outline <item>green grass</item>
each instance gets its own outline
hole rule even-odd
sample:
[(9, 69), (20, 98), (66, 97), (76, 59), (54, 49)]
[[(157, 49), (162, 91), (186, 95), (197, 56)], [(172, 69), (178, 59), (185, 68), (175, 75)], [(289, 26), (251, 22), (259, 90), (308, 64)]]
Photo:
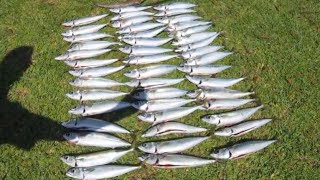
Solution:
[[(243, 159), (216, 163), (205, 167), (174, 170), (166, 170), (147, 167), (120, 177), (118, 179), (255, 179), (320, 179), (319, 155), (320, 143), (319, 104), (320, 95), (319, 91), (320, 23), (320, 4), (316, 1), (303, 0), (299, 1), (284, 0), (280, 1), (275, 0), (269, 1), (253, 0), (234, 1), (230, 0), (220, 1), (203, 0), (195, 1), (200, 5), (196, 9), (204, 19), (216, 23), (212, 30), (225, 32), (214, 43), (226, 46), (225, 50), (234, 51), (236, 54), (223, 60), (218, 64), (232, 64), (232, 68), (218, 75), (222, 77), (233, 77), (246, 76), (247, 80), (234, 87), (238, 89), (255, 91), (260, 103), (265, 105), (264, 109), (251, 118), (273, 118), (273, 122), (257, 130), (238, 138), (228, 138), (214, 137), (185, 153), (207, 158), (214, 148), (249, 139), (278, 139), (277, 143), (260, 152)], [(61, 127), (60, 123), (71, 118), (67, 111), (78, 103), (65, 97), (65, 93), (74, 89), (67, 83), (73, 78), (67, 73), (68, 67), (61, 62), (55, 61), (54, 57), (64, 52), (69, 45), (62, 40), (60, 33), (65, 30), (60, 24), (64, 21), (72, 18), (103, 13), (108, 11), (94, 6), (94, 2), (87, 0), (78, 1), (72, 0), (35, 0), (31, 1), (12, 0), (1, 1), (0, 14), (0, 89), (0, 179), (64, 179), (68, 167), (59, 160), (60, 156), (67, 153), (77, 153), (95, 151), (95, 148), (72, 146), (63, 141), (62, 134), (67, 131)], [(122, 120), (118, 123), (129, 129), (136, 129), (136, 144), (147, 140), (139, 137), (148, 124), (139, 122), (134, 111), (130, 110), (121, 114)], [(204, 114), (199, 112), (182, 119), (183, 122), (204, 127), (210, 127), (198, 118)], [(124, 164), (138, 164), (137, 156), (142, 153), (136, 152), (122, 158), (119, 163)], [(121, 81), (129, 80), (122, 76), (123, 71), (109, 77)], [(186, 81), (177, 87), (188, 89), (196, 88)], [(126, 57), (116, 51), (104, 57)], [(115, 118), (118, 114), (114, 113), (110, 115), (103, 115), (104, 120)], [(28, 69), (25, 65), (32, 54), (32, 63)], [(169, 77), (182, 77), (183, 73), (172, 73)], [(176, 59), (171, 62), (178, 65), (182, 60)], [(145, 4), (156, 3), (156, 0), (147, 0)], [(128, 140), (133, 141), (134, 136), (124, 136)], [(110, 27), (104, 30), (110, 32)], [(165, 137), (172, 138), (176, 136)]]

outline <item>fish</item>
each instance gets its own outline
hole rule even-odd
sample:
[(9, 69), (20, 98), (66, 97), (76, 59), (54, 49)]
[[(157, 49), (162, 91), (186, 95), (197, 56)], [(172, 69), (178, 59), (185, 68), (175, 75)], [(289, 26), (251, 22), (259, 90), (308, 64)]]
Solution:
[(170, 59), (178, 57), (178, 55), (172, 54), (156, 54), (156, 55), (138, 56), (132, 56), (123, 61), (124, 64), (140, 65), (143, 64), (150, 64), (157, 63), (169, 60)]
[(236, 84), (245, 79), (246, 78), (210, 78), (198, 76), (190, 76), (186, 75), (186, 79), (187, 79), (192, 83), (198, 86), (198, 87), (213, 88), (224, 88), (229, 87)]
[(91, 25), (83, 26), (75, 28), (72, 28), (72, 29), (65, 31), (67, 32), (62, 33), (62, 36), (67, 36), (65, 37), (72, 36), (80, 35), (84, 34), (93, 33), (98, 31), (103, 28), (107, 26), (107, 24), (100, 24), (96, 25)]
[(171, 49), (159, 47), (141, 46), (126, 46), (122, 48), (119, 48), (120, 51), (127, 54), (130, 54), (130, 56), (142, 56), (151, 55), (160, 54), (168, 52), (172, 52), (173, 50)]
[(172, 36), (176, 38), (176, 39), (180, 39), (191, 35), (192, 34), (203, 32), (209, 29), (212, 25), (210, 24), (208, 25), (204, 25), (200, 26), (192, 27), (179, 31), (177, 31), (170, 36)]
[(133, 93), (132, 96), (134, 98), (140, 100), (147, 100), (164, 99), (177, 98), (186, 95), (188, 91), (175, 88), (171, 88), (169, 87), (167, 88), (161, 88), (145, 90), (141, 90)]
[(158, 111), (180, 107), (191, 102), (193, 102), (196, 100), (194, 99), (188, 99), (176, 98), (172, 98), (170, 99), (161, 99), (146, 101), (136, 101), (132, 103), (132, 106), (137, 109), (141, 111), (149, 112)]
[(170, 25), (175, 24), (181, 22), (193, 21), (196, 20), (201, 19), (201, 17), (196, 15), (188, 14), (181, 14), (183, 15), (179, 15), (171, 17), (165, 17), (157, 18), (156, 21), (163, 24), (167, 24)]
[(100, 77), (112, 74), (121, 70), (125, 68), (127, 66), (119, 66), (117, 67), (98, 67), (82, 69), (78, 69), (70, 70), (69, 73), (74, 76), (82, 78)]
[(147, 89), (163, 87), (170, 86), (177, 84), (183, 81), (184, 79), (185, 78), (175, 79), (157, 78), (148, 78), (150, 79), (132, 80), (131, 81), (124, 83), (130, 87), (139, 88)]
[(174, 71), (177, 67), (173, 65), (165, 64), (162, 64), (158, 65), (154, 65), (138, 69), (134, 69), (129, 71), (123, 74), (126, 76), (132, 78), (139, 79), (143, 79), (147, 78), (156, 77), (170, 73)]
[(173, 10), (168, 10), (160, 11), (154, 15), (155, 17), (168, 16), (180, 15), (183, 14), (196, 12), (195, 10), (189, 9), (171, 9)]
[(164, 25), (161, 23), (155, 23), (151, 22), (147, 22), (145, 23), (137, 24), (124, 28), (123, 28), (116, 32), (116, 33), (121, 34), (131, 33), (138, 32), (146, 31), (152, 29), (159, 27), (161, 27)]
[(85, 146), (100, 147), (111, 148), (126, 147), (131, 146), (131, 144), (119, 138), (109, 134), (94, 132), (69, 132), (63, 135), (63, 136), (69, 143), (78, 145)]
[(121, 40), (125, 38), (152, 38), (156, 36), (162, 32), (167, 28), (165, 27), (158, 27), (160, 28), (156, 28), (144, 31), (139, 32), (135, 32), (127, 34), (125, 34), (121, 36), (117, 37)]
[(196, 7), (197, 5), (191, 3), (183, 2), (173, 2), (175, 3), (166, 4), (162, 4), (154, 6), (153, 9), (160, 11), (170, 10), (175, 9), (186, 9)]
[(138, 115), (138, 118), (143, 121), (155, 124), (158, 124), (164, 122), (172, 121), (186, 116), (203, 107), (201, 106), (197, 106), (193, 107), (182, 107), (174, 108), (166, 110), (154, 112), (145, 112), (141, 114)]
[(196, 97), (202, 100), (221, 99), (236, 99), (250, 95), (254, 94), (254, 92), (243, 92), (235, 90), (223, 88), (212, 88), (208, 89), (200, 89), (193, 91), (189, 91), (187, 94), (188, 97), (192, 98), (196, 98)]
[(114, 21), (111, 26), (115, 28), (127, 28), (125, 27), (131, 26), (137, 24), (143, 23), (149, 21), (153, 19), (153, 17), (149, 16), (137, 16), (139, 17), (134, 17), (128, 18), (124, 20)]
[(131, 152), (135, 149), (131, 148), (133, 149), (121, 150), (109, 150), (90, 153), (78, 155), (63, 155), (60, 159), (66, 164), (72, 167), (89, 167), (93, 166), (109, 164), (110, 163), (115, 162), (123, 156), (130, 152)]
[(255, 101), (255, 99), (220, 99), (216, 100), (210, 100), (206, 102), (205, 102), (204, 106), (206, 109), (213, 110), (226, 110), (233, 109), (251, 102)]
[(202, 47), (204, 47), (212, 43), (214, 39), (215, 41), (216, 37), (217, 36), (213, 36), (213, 37), (208, 38), (201, 41), (200, 41), (193, 43), (181, 46), (177, 48), (175, 48), (177, 49), (173, 51), (177, 52), (183, 52), (195, 49)]
[(193, 59), (204, 55), (218, 51), (220, 49), (224, 47), (222, 46), (204, 46), (206, 47), (201, 47), (196, 49), (190, 50), (182, 53), (181, 56), (185, 59)]
[(249, 121), (239, 124), (230, 127), (226, 127), (218, 130), (214, 132), (214, 135), (219, 136), (228, 136), (235, 137), (243, 135), (256, 129), (270, 122), (272, 120), (270, 119), (263, 119), (261, 120), (255, 120)]
[(142, 11), (148, 9), (149, 9), (153, 6), (126, 6), (128, 7), (113, 8), (109, 9), (111, 12), (120, 14), (128, 12), (133, 12)]
[(104, 101), (106, 102), (101, 101), (93, 104), (87, 105), (82, 104), (68, 111), (69, 113), (74, 115), (89, 116), (94, 115), (107, 113), (115, 111), (126, 108), (131, 106), (132, 105), (128, 102), (120, 101)]
[(197, 127), (190, 125), (185, 124), (177, 122), (170, 121), (172, 122), (166, 122), (159, 124), (153, 126), (146, 131), (141, 137), (146, 137), (161, 136), (171, 134), (185, 134), (198, 133), (208, 131), (206, 130), (208, 129), (204, 128)]
[(148, 153), (154, 154), (173, 153), (178, 153), (184, 151), (193, 147), (210, 138), (211, 137), (189, 137), (185, 138), (177, 139), (173, 140), (169, 140), (153, 142), (147, 142), (143, 143), (139, 146), (137, 147), (142, 151)]
[(137, 166), (117, 165), (99, 165), (101, 166), (85, 167), (74, 167), (68, 170), (66, 174), (67, 176), (72, 178), (85, 180), (92, 179), (100, 179), (111, 178), (119, 176), (127, 173), (141, 168), (141, 166)]
[(89, 90), (79, 90), (70, 92), (66, 94), (66, 96), (72, 99), (76, 100), (85, 101), (89, 101), (104, 100), (113, 99), (122, 96), (130, 94), (128, 93), (118, 91), (114, 91), (105, 89), (91, 89)]
[(71, 67), (78, 69), (83, 69), (88, 68), (99, 67), (107, 65), (114, 63), (118, 61), (118, 59), (85, 59), (81, 60), (65, 61), (64, 62), (64, 63)]
[(152, 46), (154, 47), (163, 45), (167, 43), (173, 39), (174, 38), (140, 38), (142, 37), (138, 38), (131, 37), (127, 38), (123, 38), (122, 41), (126, 43), (135, 46), (133, 45), (140, 46)]
[(217, 150), (212, 153), (211, 156), (216, 159), (236, 159), (244, 157), (248, 155), (256, 152), (265, 148), (275, 142), (277, 141), (275, 140), (259, 140), (255, 141), (248, 141), (236, 144), (230, 147), (228, 147), (220, 149)]
[(84, 131), (104, 132), (109, 133), (123, 133), (128, 134), (131, 132), (124, 128), (114, 123), (107, 121), (93, 118), (81, 117), (82, 118), (72, 119), (70, 120), (62, 123), (62, 127), (63, 126), (69, 129)]
[(206, 21), (185, 21), (181, 22), (173, 24), (169, 24), (167, 30), (170, 32), (176, 32), (183, 31), (189, 28), (197, 27), (201, 26), (212, 25), (212, 22)]
[(67, 26), (71, 27), (85, 25), (90, 24), (104, 18), (108, 16), (108, 14), (102, 14), (100, 15), (88, 17), (85, 17), (77, 19), (71, 21), (65, 22), (61, 25), (66, 26)]
[(111, 21), (115, 21), (122, 20), (135, 17), (146, 16), (151, 16), (155, 14), (151, 12), (141, 11), (136, 11), (134, 12), (129, 12), (121, 13), (112, 17), (111, 20)]
[(100, 39), (108, 37), (114, 37), (111, 35), (106, 33), (96, 32), (94, 33), (84, 34), (72, 36), (65, 37), (62, 39), (68, 42), (74, 43), (87, 41), (91, 41)]
[(95, 57), (106, 53), (111, 51), (111, 49), (101, 49), (97, 50), (82, 50), (78, 51), (68, 52), (55, 58), (55, 60), (64, 60), (71, 61), (81, 59), (83, 59)]
[(104, 78), (87, 78), (85, 79), (81, 78), (77, 78), (69, 83), (70, 85), (78, 87), (82, 87), (99, 88), (108, 88), (116, 86), (121, 86), (126, 84), (122, 83), (112, 80)]
[(83, 50), (91, 50), (104, 49), (109, 47), (113, 45), (122, 45), (121, 43), (105, 41), (84, 41), (86, 42), (82, 42), (74, 44), (71, 45), (70, 49), (68, 49), (68, 52)]
[(205, 65), (213, 63), (226, 57), (234, 53), (232, 52), (220, 52), (216, 51), (218, 52), (214, 52), (206, 54), (202, 56), (187, 60), (184, 64), (187, 65)]
[(177, 69), (182, 72), (188, 73), (188, 74), (193, 76), (202, 75), (200, 76), (207, 75), (211, 75), (216, 74), (225, 70), (231, 67), (232, 66), (220, 65), (205, 65), (201, 66), (197, 65), (193, 66), (185, 65), (181, 64), (183, 65), (178, 66)]
[(208, 115), (203, 117), (202, 120), (207, 123), (215, 125), (219, 127), (225, 126), (229, 126), (231, 125), (240, 123), (248, 118), (254, 114), (254, 113), (263, 108), (263, 105), (261, 105), (256, 107), (243, 109), (230, 112), (227, 112), (218, 114)]
[(183, 168), (200, 166), (210, 164), (216, 162), (216, 160), (212, 159), (206, 159), (198, 157), (186, 155), (174, 154), (146, 154), (144, 155), (139, 157), (139, 160), (144, 162), (157, 168), (165, 168), (169, 169), (176, 168)]
[(217, 37), (219, 34), (219, 32), (202, 32), (198, 33), (192, 34), (191, 35), (181, 38), (177, 41), (174, 41), (172, 44), (172, 45), (177, 46), (181, 46), (193, 43), (207, 39), (211, 37)]

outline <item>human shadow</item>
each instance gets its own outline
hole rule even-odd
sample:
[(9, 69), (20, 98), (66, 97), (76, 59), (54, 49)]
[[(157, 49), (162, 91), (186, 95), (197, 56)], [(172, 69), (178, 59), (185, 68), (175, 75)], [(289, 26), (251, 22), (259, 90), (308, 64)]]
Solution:
[[(49, 118), (38, 115), (31, 112), (21, 105), (19, 102), (15, 102), (8, 99), (8, 94), (12, 85), (16, 82), (19, 81), (23, 74), (30, 66), (32, 62), (33, 47), (29, 46), (22, 46), (14, 49), (9, 52), (0, 63), (0, 146), (6, 144), (10, 144), (25, 150), (30, 150), (39, 140), (49, 140), (53, 141), (62, 140), (62, 136), (61, 136), (63, 129), (61, 125)], [(19, 96), (28, 96), (24, 93), (16, 94)]]

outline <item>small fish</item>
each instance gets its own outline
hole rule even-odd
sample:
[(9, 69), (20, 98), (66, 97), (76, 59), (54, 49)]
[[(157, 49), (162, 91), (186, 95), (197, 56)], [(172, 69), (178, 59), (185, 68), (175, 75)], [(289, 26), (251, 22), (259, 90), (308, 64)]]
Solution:
[(95, 22), (108, 16), (108, 14), (103, 14), (101, 15), (93, 16), (89, 17), (85, 17), (83, 18), (77, 19), (63, 23), (62, 25), (65, 26), (72, 26), (70, 27), (85, 25)]
[(141, 111), (149, 112), (158, 111), (180, 107), (191, 102), (193, 102), (196, 100), (194, 99), (187, 99), (177, 98), (173, 98), (171, 99), (161, 99), (146, 101), (137, 101), (132, 103), (132, 106), (137, 109)]
[(87, 41), (91, 41), (100, 39), (108, 37), (113, 37), (112, 35), (104, 33), (99, 32), (95, 32), (95, 33), (84, 34), (78, 35), (73, 36), (65, 37), (62, 39), (68, 42), (74, 43)]
[(175, 88), (155, 88), (157, 89), (144, 90), (133, 93), (132, 96), (133, 97), (136, 99), (141, 100), (147, 100), (164, 99), (177, 98), (185, 95), (188, 91)]
[(185, 62), (185, 65), (207, 65), (213, 63), (226, 57), (234, 53), (232, 52), (212, 52), (199, 57), (193, 58), (195, 59), (190, 59)]
[(147, 23), (136, 24), (122, 29), (116, 32), (119, 34), (131, 33), (145, 31), (159, 27), (163, 26), (163, 24), (159, 23), (145, 22)]
[(153, 19), (153, 17), (149, 16), (140, 16), (136, 17), (132, 17), (124, 20), (115, 21), (112, 23), (112, 27), (117, 28), (125, 28), (129, 26), (131, 26), (137, 24), (143, 23), (149, 21)]
[(177, 84), (183, 81), (185, 79), (181, 78), (179, 79), (175, 79), (157, 78), (148, 78), (150, 79), (132, 80), (126, 83), (125, 84), (131, 87), (141, 88), (146, 89), (156, 88), (170, 86)]
[(143, 11), (137, 11), (133, 12), (129, 12), (121, 13), (117, 15), (112, 17), (111, 20), (113, 21), (122, 20), (135, 17), (144, 16), (150, 16), (154, 15), (154, 13)]
[(219, 127), (224, 126), (229, 126), (235, 124), (237, 124), (245, 120), (251, 116), (260, 109), (263, 108), (263, 105), (255, 107), (243, 109), (230, 112), (220, 113), (221, 114), (208, 115), (202, 118), (202, 120), (210, 124), (211, 124), (215, 125)]
[(165, 64), (162, 64), (158, 65), (154, 65), (146, 67), (139, 69), (134, 69), (129, 71), (123, 74), (126, 76), (132, 78), (139, 79), (143, 79), (152, 77), (156, 77), (167, 74), (175, 70), (176, 70), (177, 67), (172, 65)]
[(63, 61), (69, 66), (78, 69), (83, 69), (88, 68), (99, 67), (111, 64), (118, 61), (118, 59), (86, 59), (82, 60), (78, 60), (68, 61)]
[(160, 46), (167, 43), (173, 39), (174, 38), (124, 38), (121, 40), (128, 44), (132, 45), (143, 46), (141, 45), (150, 46), (154, 46), (152, 47)]
[(232, 66), (218, 65), (206, 65), (200, 66), (196, 65), (194, 66), (184, 65), (180, 65), (177, 69), (182, 72), (188, 73), (190, 75), (196, 75), (194, 76), (201, 75), (211, 75), (216, 74), (225, 70), (231, 67)]
[(170, 32), (175, 32), (173, 31), (177, 32), (187, 30), (185, 29), (196, 27), (208, 25), (212, 25), (212, 22), (198, 21), (182, 21), (184, 22), (180, 22), (175, 24), (169, 24), (169, 26), (167, 30)]
[(179, 15), (183, 14), (196, 12), (195, 10), (189, 9), (173, 9), (171, 10), (167, 10), (161, 11), (155, 14), (154, 16), (158, 17), (165, 16), (170, 16)]
[(190, 91), (187, 95), (187, 96), (192, 98), (196, 98), (196, 97), (202, 100), (221, 99), (236, 99), (253, 94), (255, 93), (253, 92), (243, 92), (235, 90), (223, 88), (212, 88), (208, 89), (199, 89), (194, 91)]
[(67, 32), (62, 33), (62, 36), (67, 36), (65, 37), (72, 36), (80, 35), (84, 34), (93, 33), (98, 31), (103, 28), (107, 26), (107, 24), (100, 24), (96, 25), (91, 25), (83, 26), (71, 29), (66, 31)]
[(68, 93), (65, 95), (68, 97), (75, 100), (86, 101), (104, 100), (113, 99), (122, 96), (130, 94), (128, 93), (103, 89), (91, 89), (89, 90), (79, 90)]
[(275, 142), (277, 141), (275, 140), (269, 140), (263, 141), (259, 140), (261, 141), (249, 141), (241, 143), (236, 144), (230, 147), (224, 148), (214, 151), (211, 155), (213, 158), (218, 159), (236, 159), (244, 157), (248, 155), (256, 152), (265, 148)]
[(180, 39), (191, 35), (197, 33), (203, 32), (209, 29), (212, 25), (210, 23), (209, 25), (205, 25), (193, 27), (188, 28), (181, 31), (179, 31), (175, 32), (172, 36), (173, 36), (177, 39)]
[(196, 15), (188, 14), (182, 14), (184, 15), (179, 15), (171, 17), (163, 17), (156, 19), (156, 21), (161, 23), (164, 24), (168, 24), (170, 25), (175, 24), (181, 22), (193, 21), (199, 19), (201, 19), (201, 17)]
[(126, 7), (114, 8), (110, 9), (108, 9), (112, 12), (120, 14), (128, 12), (133, 12), (142, 11), (150, 8), (153, 6), (128, 6)]
[(83, 50), (91, 50), (104, 49), (110, 47), (108, 46), (117, 45), (123, 45), (120, 43), (115, 42), (101, 41), (84, 41), (86, 42), (82, 42), (71, 45), (71, 48), (68, 50), (69, 52)]
[(126, 67), (127, 66), (119, 66), (117, 67), (98, 67), (82, 69), (78, 69), (70, 70), (69, 73), (74, 76), (82, 78), (100, 77), (109, 75), (119, 71)]
[(212, 100), (205, 102), (204, 106), (206, 109), (213, 110), (228, 110), (236, 108), (251, 102), (255, 101), (255, 99), (219, 99), (217, 100)]
[(170, 10), (175, 9), (186, 9), (196, 7), (197, 5), (191, 3), (183, 2), (173, 2), (175, 3), (166, 4), (162, 4), (154, 6), (153, 9), (160, 11)]
[(160, 47), (140, 46), (126, 46), (122, 48), (119, 48), (120, 51), (127, 54), (130, 54), (130, 56), (142, 56), (151, 55), (160, 54), (168, 52), (172, 52), (174, 50)]
[(185, 59), (191, 59), (195, 58), (211, 53), (215, 52), (224, 47), (222, 46), (204, 46), (206, 47), (202, 47), (188, 51), (182, 53), (181, 56)]
[(157, 55), (140, 56), (134, 56), (130, 57), (123, 61), (124, 64), (130, 64), (135, 65), (148, 64), (157, 63), (169, 60), (170, 59), (178, 57), (178, 55), (164, 54), (155, 54)]
[(156, 28), (144, 31), (139, 32), (135, 32), (123, 35), (124, 36), (120, 36), (118, 37), (121, 41), (124, 38), (152, 38), (156, 36), (162, 32), (167, 28), (165, 27), (160, 27)]
[(193, 43), (207, 39), (211, 37), (217, 37), (219, 34), (219, 32), (202, 32), (198, 33), (192, 34), (186, 37), (181, 38), (177, 41), (174, 41), (172, 44), (172, 45), (177, 46), (181, 46)]
[(98, 50), (84, 50), (78, 51), (68, 52), (55, 58), (55, 60), (64, 60), (71, 61), (81, 59), (82, 59), (90, 58), (95, 57), (106, 53), (112, 50), (110, 49), (100, 49)]
[(232, 78), (211, 78), (196, 76), (188, 76), (187, 74), (186, 78), (192, 83), (198, 86), (198, 87), (213, 88), (222, 88), (229, 87), (236, 84), (241, 81), (245, 79), (246, 78), (236, 78), (238, 79)]
[(108, 88), (116, 86), (120, 86), (125, 85), (124, 83), (120, 83), (116, 81), (104, 78), (88, 78), (84, 79), (80, 78), (77, 78), (69, 83), (70, 85), (78, 87), (82, 87), (97, 88)]
[(208, 38), (201, 41), (200, 41), (193, 43), (189, 44), (179, 47), (174, 51), (176, 52), (184, 52), (195, 49), (202, 47), (204, 47), (212, 43), (214, 39), (215, 41), (216, 37), (217, 36), (213, 36), (213, 37)]

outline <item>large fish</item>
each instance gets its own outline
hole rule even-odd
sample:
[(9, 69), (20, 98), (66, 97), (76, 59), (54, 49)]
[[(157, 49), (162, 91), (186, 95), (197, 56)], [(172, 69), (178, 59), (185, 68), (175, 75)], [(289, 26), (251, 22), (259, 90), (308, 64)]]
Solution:
[(122, 127), (118, 125), (108, 121), (98, 119), (82, 117), (83, 118), (73, 119), (62, 123), (62, 127), (63, 126), (67, 128), (75, 130), (88, 131), (100, 132), (113, 133), (129, 133), (131, 132)]
[(177, 31), (175, 32), (182, 31), (183, 31), (189, 28), (197, 27), (202, 26), (208, 25), (212, 25), (212, 22), (198, 21), (182, 21), (184, 22), (180, 22), (175, 24), (169, 24), (169, 27), (166, 29), (170, 32)]
[(147, 100), (164, 99), (177, 98), (186, 95), (188, 91), (175, 88), (170, 88), (170, 87), (168, 88), (158, 88), (154, 89), (146, 90), (139, 91), (132, 94), (132, 97), (139, 100)]
[(236, 84), (241, 81), (245, 79), (246, 78), (212, 78), (196, 76), (188, 76), (187, 74), (186, 78), (192, 83), (198, 86), (198, 87), (213, 88), (222, 88), (229, 87)]
[(151, 46), (155, 47), (156, 46), (160, 46), (167, 43), (173, 39), (171, 38), (140, 38), (142, 37), (138, 38), (131, 37), (127, 38), (124, 38), (121, 40), (128, 44), (132, 45), (143, 46)]
[(215, 125), (219, 127), (224, 126), (229, 126), (235, 124), (237, 124), (245, 120), (251, 116), (260, 109), (263, 108), (263, 105), (255, 107), (243, 109), (230, 112), (220, 113), (221, 114), (208, 115), (202, 118), (202, 120), (210, 124), (211, 124)]
[(107, 26), (107, 24), (99, 24), (97, 25), (90, 25), (74, 28), (71, 29), (66, 31), (67, 32), (62, 33), (63, 36), (74, 36), (84, 34), (93, 33), (98, 31), (103, 28)]
[(183, 2), (176, 2), (172, 3), (169, 3), (157, 5), (152, 8), (159, 11), (171, 10), (174, 9), (186, 9), (198, 6), (196, 5), (191, 3)]
[(205, 25), (193, 27), (189, 28), (184, 30), (178, 31), (174, 33), (170, 36), (174, 36), (176, 39), (180, 39), (191, 35), (197, 33), (203, 32), (209, 29), (212, 25), (210, 23), (209, 25)]
[(156, 21), (164, 24), (168, 24), (170, 25), (181, 22), (193, 21), (199, 19), (201, 19), (201, 17), (196, 15), (188, 14), (182, 14), (184, 15), (179, 15), (171, 17), (163, 17), (156, 19)]
[(196, 65), (194, 66), (184, 65), (180, 65), (177, 69), (182, 72), (188, 73), (190, 75), (211, 75), (216, 74), (225, 70), (231, 67), (232, 66), (220, 65), (206, 65), (200, 66)]
[(161, 136), (171, 134), (185, 134), (198, 133), (207, 131), (207, 129), (194, 126), (181, 123), (177, 122), (163, 122), (165, 123), (158, 124), (148, 129), (142, 136), (142, 137), (146, 137)]
[(165, 64), (162, 64), (158, 65), (154, 65), (138, 69), (134, 69), (129, 71), (123, 74), (126, 76), (131, 78), (140, 79), (148, 78), (152, 77), (156, 77), (167, 74), (175, 70), (176, 70), (177, 67), (172, 65)]
[(167, 10), (161, 11), (155, 14), (154, 16), (158, 17), (167, 16), (171, 16), (183, 14), (196, 12), (195, 10), (189, 9), (174, 9), (170, 10)]
[(98, 32), (94, 32), (96, 33), (84, 34), (73, 36), (64, 37), (63, 40), (67, 41), (68, 42), (74, 43), (87, 41), (91, 41), (100, 39), (108, 37), (113, 37), (112, 35), (104, 33)]
[(200, 166), (212, 163), (213, 163), (217, 160), (210, 159), (206, 159), (198, 157), (185, 155), (175, 154), (146, 154), (138, 158), (141, 161), (143, 161), (148, 164), (158, 168), (183, 168)]
[(182, 53), (181, 56), (185, 59), (191, 59), (199, 57), (204, 55), (207, 54), (215, 52), (224, 47), (222, 46), (204, 46), (206, 47), (202, 47), (188, 51)]
[(196, 98), (196, 97), (202, 100), (219, 99), (235, 99), (250, 95), (254, 94), (254, 92), (243, 92), (235, 90), (223, 88), (212, 88), (208, 89), (200, 89), (192, 91), (191, 91), (186, 95), (192, 98)]
[(186, 37), (181, 38), (177, 41), (174, 41), (172, 44), (172, 45), (177, 46), (181, 46), (193, 43), (207, 39), (212, 37), (216, 37), (220, 34), (217, 32), (202, 32), (198, 33), (192, 34)]
[(112, 50), (110, 49), (100, 49), (98, 50), (84, 50), (78, 51), (68, 52), (55, 58), (55, 60), (65, 60), (70, 61), (74, 60), (90, 58), (98, 56), (106, 53)]
[(108, 134), (93, 132), (70, 132), (63, 135), (63, 136), (69, 143), (84, 146), (104, 147), (109, 148), (126, 147), (131, 146), (131, 144), (119, 138), (112, 135)]
[(115, 162), (123, 156), (128, 153), (133, 151), (135, 149), (130, 149), (126, 150), (109, 150), (96, 152), (92, 153), (77, 155), (65, 155), (60, 158), (64, 163), (72, 167), (89, 167), (93, 166), (109, 164), (110, 163)]
[(111, 178), (119, 176), (137, 169), (142, 168), (139, 166), (134, 166), (116, 165), (100, 165), (102, 166), (84, 167), (76, 167), (69, 169), (66, 175), (72, 178), (85, 180), (89, 180), (96, 179), (94, 180), (100, 179)]
[(118, 61), (118, 59), (86, 59), (82, 60), (78, 60), (68, 61), (63, 61), (69, 66), (78, 69), (83, 69), (88, 68), (99, 67), (111, 64)]
[(131, 87), (138, 88), (148, 89), (152, 88), (156, 88), (169, 86), (177, 84), (183, 81), (184, 79), (185, 78), (175, 79), (157, 78), (148, 78), (150, 79), (132, 80), (126, 83), (125, 84)]
[(207, 65), (213, 63), (226, 57), (234, 53), (232, 52), (212, 52), (199, 57), (193, 58), (195, 59), (190, 59), (185, 62), (186, 65)]
[(147, 23), (136, 24), (122, 29), (118, 31), (117, 32), (117, 33), (122, 34), (138, 32), (146, 31), (152, 29), (163, 26), (163, 24), (161, 23), (145, 22)]
[(69, 111), (70, 114), (85, 116), (88, 116), (100, 114), (107, 113), (115, 111), (126, 108), (131, 106), (131, 104), (127, 102), (119, 101), (108, 101), (104, 102), (98, 102), (93, 104), (87, 105), (82, 104), (70, 110)]
[(153, 6), (128, 6), (126, 7), (114, 8), (110, 9), (108, 9), (112, 12), (120, 14), (128, 12), (132, 12), (141, 11), (151, 8)]
[(140, 56), (134, 56), (130, 57), (123, 61), (123, 63), (128, 64), (138, 65), (145, 64), (159, 63), (160, 62), (166, 61), (173, 58), (178, 57), (178, 55), (172, 54), (155, 54), (157, 55)]
[(275, 142), (277, 141), (275, 140), (260, 141), (262, 140), (258, 141), (249, 141), (236, 144), (230, 147), (219, 149), (215, 151), (211, 154), (212, 157), (218, 159), (236, 159), (244, 157), (248, 155), (256, 152), (265, 148)]
[(130, 94), (128, 93), (118, 91), (114, 91), (105, 89), (91, 89), (89, 90), (79, 90), (68, 93), (65, 95), (68, 97), (75, 100), (85, 101), (104, 100), (113, 99), (122, 96)]
[(148, 153), (156, 154), (169, 153), (178, 153), (184, 151), (193, 147), (210, 138), (211, 137), (189, 137), (185, 138), (177, 139), (173, 140), (169, 140), (154, 142), (147, 142), (143, 143), (139, 146), (137, 147), (142, 151)]
[(104, 78), (86, 78), (88, 79), (77, 78), (69, 83), (70, 85), (78, 87), (82, 87), (99, 88), (108, 88), (116, 86), (121, 86), (126, 84), (122, 83), (112, 80)]
[(204, 107), (205, 108), (211, 110), (228, 110), (236, 108), (251, 102), (255, 101), (255, 99), (219, 99), (217, 100), (212, 100), (205, 102)]
[(153, 17), (149, 16), (137, 16), (139, 17), (134, 17), (123, 20), (115, 21), (112, 23), (112, 27), (117, 28), (125, 28), (129, 26), (131, 26), (137, 24), (143, 23), (149, 21), (153, 19)]
[(109, 46), (116, 45), (123, 45), (120, 43), (115, 42), (101, 41), (84, 41), (86, 42), (82, 42), (71, 45), (70, 49), (68, 50), (69, 52), (73, 51), (86, 50), (94, 50), (108, 48)]
[(184, 105), (195, 101), (195, 99), (188, 99), (176, 98), (173, 98), (169, 99), (161, 99), (146, 101), (137, 101), (132, 103), (132, 106), (137, 109), (141, 111), (149, 112), (160, 111), (168, 109), (171, 109), (183, 106)]
[(151, 12), (141, 11), (136, 11), (134, 12), (129, 12), (121, 13), (112, 17), (111, 20), (113, 21), (122, 20), (135, 17), (146, 16), (150, 16), (155, 14)]
[(141, 46), (126, 46), (122, 48), (119, 48), (120, 51), (127, 54), (130, 54), (130, 56), (141, 56), (152, 55), (164, 53), (168, 52), (172, 52), (173, 50), (171, 49), (159, 47)]
[(104, 14), (100, 15), (88, 17), (84, 17), (84, 18), (77, 19), (63, 23), (62, 25), (65, 26), (72, 26), (70, 27), (77, 26), (86, 25), (97, 21), (108, 16), (108, 14)]
[(121, 70), (127, 66), (119, 66), (117, 67), (98, 67), (82, 69), (78, 69), (70, 70), (69, 73), (74, 76), (82, 78), (100, 77), (112, 74)]
[(189, 44), (179, 47), (174, 51), (176, 52), (183, 52), (195, 49), (202, 47), (204, 47), (212, 43), (215, 38), (216, 40), (216, 36), (214, 36), (209, 38), (208, 38), (201, 41), (196, 42), (191, 44)]

